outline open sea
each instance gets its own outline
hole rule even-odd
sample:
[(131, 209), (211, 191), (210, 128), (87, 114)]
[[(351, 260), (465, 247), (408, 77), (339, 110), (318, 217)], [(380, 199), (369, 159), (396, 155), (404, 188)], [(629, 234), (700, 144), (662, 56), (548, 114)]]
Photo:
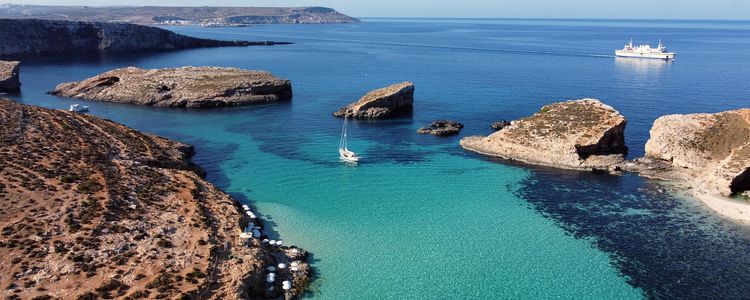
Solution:
[[(677, 113), (714, 112), (750, 106), (750, 21), (519, 20), (489, 19), (367, 19), (361, 24), (333, 25), (267, 25), (242, 28), (168, 27), (186, 35), (219, 39), (294, 41), (289, 46), (199, 49), (165, 53), (87, 56), (26, 57), (22, 66), (22, 93), (10, 96), (23, 103), (66, 110), (72, 102), (91, 106), (91, 113), (145, 131), (195, 145), (198, 153), (194, 160), (208, 171), (208, 180), (252, 206), (267, 220), (272, 236), (310, 251), (317, 276), (305, 298), (318, 299), (524, 299), (750, 298), (750, 228), (723, 220), (695, 199), (663, 193), (659, 183), (632, 175), (614, 176), (535, 167), (486, 158), (463, 151), (457, 144), (462, 136), (491, 133), (490, 122), (525, 117), (551, 102), (588, 97), (599, 99), (619, 110), (628, 120), (626, 138), (630, 157), (641, 157), (650, 126), (658, 116)], [(190, 65), (226, 66), (268, 70), (293, 82), (293, 101), (251, 107), (198, 110), (153, 108), (58, 98), (45, 94), (59, 83), (79, 80), (118, 67), (162, 68)], [(406, 80), (416, 83), (414, 114), (395, 119), (350, 122), (350, 147), (364, 158), (358, 166), (339, 163), (337, 149), (342, 122), (330, 114), (370, 90)], [(676, 62), (614, 58), (612, 54), (632, 37), (636, 43), (656, 44), (660, 38), (678, 54)], [(445, 117), (467, 125), (459, 136), (444, 138), (416, 134), (418, 128)]]

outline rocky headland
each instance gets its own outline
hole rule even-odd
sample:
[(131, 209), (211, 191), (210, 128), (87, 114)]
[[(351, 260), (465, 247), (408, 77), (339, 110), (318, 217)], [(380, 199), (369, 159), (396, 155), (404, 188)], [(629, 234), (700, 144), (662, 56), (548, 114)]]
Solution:
[(149, 51), (168, 51), (193, 48), (231, 46), (270, 45), (278, 43), (274, 42), (223, 41), (190, 37), (159, 28), (132, 24), (48, 20), (26, 19), (0, 19), (0, 56), (13, 56), (29, 54), (50, 54), (61, 53), (65, 54), (106, 53)]
[(123, 22), (147, 25), (200, 25), (223, 26), (254, 24), (325, 24), (356, 23), (360, 20), (343, 14), (333, 9), (325, 7), (182, 7), (156, 6), (53, 6), (31, 5), (0, 4), (0, 18), (23, 19), (43, 19), (79, 21), (114, 22)]
[(54, 95), (99, 101), (136, 104), (159, 107), (186, 107), (190, 108), (234, 106), (273, 102), (291, 99), (292, 95), (291, 81), (278, 78), (268, 72), (216, 67), (188, 67), (164, 69), (143, 69), (129, 67), (109, 71), (85, 80), (60, 84), (50, 93)]
[[(462, 139), (461, 146), (468, 150), (491, 156), (566, 169), (599, 170), (615, 173), (622, 171), (636, 172), (641, 176), (671, 181), (678, 190), (700, 199), (710, 207), (726, 217), (750, 225), (750, 166), (750, 108), (709, 114), (670, 115), (657, 118), (650, 131), (650, 138), (645, 146), (646, 156), (626, 161), (623, 157), (627, 150), (624, 145), (625, 118), (611, 107), (591, 98), (550, 104), (532, 116), (511, 122), (498, 123), (499, 131), (487, 137), (475, 136)], [(740, 197), (738, 202), (729, 197)]]
[(611, 170), (614, 165), (623, 161), (627, 150), (624, 141), (624, 131), (627, 120), (615, 110), (595, 99), (582, 99), (551, 104), (543, 107), (540, 111), (529, 117), (514, 121), (503, 129), (488, 136), (473, 136), (462, 139), (460, 144), (463, 148), (482, 154), (535, 164), (568, 169), (589, 170)]
[(20, 84), (19, 74), (20, 62), (16, 61), (0, 61), (0, 92), (14, 92), (20, 90), (21, 82)]
[(414, 84), (410, 82), (402, 82), (383, 88), (371, 91), (362, 97), (356, 102), (350, 104), (333, 113), (334, 116), (339, 117), (364, 118), (369, 119), (389, 117), (402, 112), (411, 111), (414, 98)]
[(427, 127), (423, 127), (418, 129), (417, 133), (422, 134), (430, 134), (438, 136), (447, 136), (454, 135), (458, 134), (464, 125), (458, 122), (450, 120), (438, 120), (433, 122)]
[[(155, 136), (143, 134), (114, 122), (87, 115), (23, 105), (8, 99), (0, 99), (0, 255), (4, 258), (0, 268), (0, 283), (5, 299), (105, 299), (109, 298), (152, 299), (246, 299), (292, 297), (302, 294), (308, 280), (309, 268), (304, 250), (262, 240), (262, 222), (251, 212), (247, 212), (232, 198), (202, 178), (200, 169), (190, 162), (192, 147)], [(244, 228), (253, 228), (252, 236), (241, 238)]]
[(704, 200), (711, 207), (734, 219), (750, 223), (750, 206), (716, 199), (718, 197), (749, 196), (750, 186), (750, 108), (710, 114), (669, 115), (657, 118), (650, 131), (650, 138), (645, 146), (646, 156), (622, 164), (621, 168), (628, 171), (636, 172), (644, 176), (669, 180), (685, 184), (693, 190), (693, 194)]

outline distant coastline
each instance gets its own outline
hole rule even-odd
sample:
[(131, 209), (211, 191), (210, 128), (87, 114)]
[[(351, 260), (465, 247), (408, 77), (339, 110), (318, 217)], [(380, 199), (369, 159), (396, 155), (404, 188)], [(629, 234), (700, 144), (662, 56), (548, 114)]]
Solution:
[(359, 20), (341, 13), (331, 8), (323, 7), (178, 7), (156, 6), (52, 6), (5, 4), (0, 6), (0, 18), (19, 19), (40, 19), (74, 21), (128, 23), (144, 25), (194, 25), (210, 27), (223, 26), (241, 26), (259, 24), (331, 24), (354, 23), (360, 22)]

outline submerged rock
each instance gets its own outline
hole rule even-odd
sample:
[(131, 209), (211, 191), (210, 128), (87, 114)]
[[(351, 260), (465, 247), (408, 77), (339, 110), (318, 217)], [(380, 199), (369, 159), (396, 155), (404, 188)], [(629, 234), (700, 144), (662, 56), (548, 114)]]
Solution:
[(370, 92), (361, 98), (356, 102), (350, 104), (333, 113), (334, 116), (339, 117), (366, 118), (381, 118), (391, 116), (402, 111), (407, 111), (412, 109), (413, 102), (414, 86), (412, 82), (402, 82), (391, 86), (375, 90)]
[(130, 67), (110, 71), (79, 82), (62, 83), (49, 93), (54, 95), (100, 101), (137, 104), (160, 107), (188, 107), (192, 108), (205, 107), (233, 106), (272, 102), (291, 99), (292, 95), (291, 82), (274, 76), (270, 72), (245, 70), (234, 68), (204, 67), (187, 67), (168, 69), (155, 69), (149, 70)]
[(14, 92), (20, 90), (20, 84), (19, 74), (20, 62), (16, 61), (0, 61), (0, 92)]
[(496, 130), (501, 130), (511, 125), (511, 122), (505, 120), (501, 120), (503, 121), (493, 122), (491, 125), (492, 128)]
[(529, 117), (515, 121), (509, 126), (489, 136), (473, 136), (462, 139), (460, 143), (465, 149), (487, 155), (522, 161), (528, 163), (569, 169), (592, 170), (609, 170), (624, 159), (627, 149), (624, 142), (624, 131), (626, 124), (626, 119), (611, 107), (593, 98), (555, 103), (545, 106), (537, 113)]
[[(306, 252), (298, 248), (263, 244), (259, 238), (238, 239), (251, 220), (233, 198), (202, 178), (190, 159), (194, 149), (187, 145), (136, 131), (125, 126), (89, 115), (23, 105), (8, 99), (0, 99), (0, 226), (4, 236), (0, 241), (0, 255), (12, 263), (0, 263), (0, 274), (15, 274), (0, 277), (0, 286), (13, 288), (16, 299), (107, 299), (124, 297), (145, 298), (149, 295), (168, 299), (209, 297), (219, 299), (257, 299), (266, 294), (265, 269), (282, 263), (295, 266), (295, 270), (279, 271), (279, 275), (291, 281), (290, 296), (299, 296), (304, 290), (310, 273)], [(274, 286), (277, 291), (271, 297), (280, 296), (281, 282)]]
[[(651, 161), (638, 171), (647, 176), (669, 179), (682, 179), (694, 183), (710, 192), (718, 193), (724, 196), (738, 195), (750, 189), (750, 108), (710, 114), (670, 115), (657, 118), (650, 131), (650, 138), (646, 144), (646, 158), (641, 160)], [(673, 168), (653, 168), (654, 163), (669, 165)]]
[(439, 120), (431, 122), (431, 126), (420, 128), (417, 132), (420, 134), (430, 134), (440, 136), (446, 136), (458, 134), (463, 127), (465, 127), (461, 123), (450, 120)]

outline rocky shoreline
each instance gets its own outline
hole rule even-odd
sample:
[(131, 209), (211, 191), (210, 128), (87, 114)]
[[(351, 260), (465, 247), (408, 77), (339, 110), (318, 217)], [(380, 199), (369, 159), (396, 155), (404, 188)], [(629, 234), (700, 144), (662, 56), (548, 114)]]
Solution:
[(617, 174), (623, 171), (633, 172), (645, 177), (673, 181), (691, 190), (691, 194), (725, 216), (738, 222), (750, 224), (750, 204), (731, 201), (730, 197), (750, 197), (750, 108), (711, 114), (671, 115), (657, 119), (650, 131), (651, 137), (645, 146), (646, 156), (628, 161), (624, 159), (627, 149), (624, 145), (625, 118), (612, 108), (593, 98), (551, 104), (544, 107), (537, 113), (529, 117), (503, 124), (499, 131), (487, 137), (478, 136), (466, 137), (459, 144), (465, 149), (485, 155), (520, 161), (527, 163), (567, 169), (608, 172)]
[(50, 94), (59, 96), (98, 101), (135, 104), (158, 107), (177, 107), (198, 108), (247, 105), (289, 100), (292, 96), (292, 86), (290, 81), (278, 78), (269, 72), (215, 67), (189, 67), (149, 70), (130, 67), (110, 71), (78, 82), (60, 83)]
[(133, 130), (117, 123), (92, 116), (19, 104), (9, 99), (0, 99), (0, 252), (6, 263), (0, 264), (0, 283), (9, 299), (94, 298), (215, 298), (220, 299), (293, 298), (302, 294), (311, 275), (305, 250), (268, 240), (262, 232), (262, 223), (253, 212), (202, 178), (202, 171), (189, 160), (194, 152), (190, 146)]

